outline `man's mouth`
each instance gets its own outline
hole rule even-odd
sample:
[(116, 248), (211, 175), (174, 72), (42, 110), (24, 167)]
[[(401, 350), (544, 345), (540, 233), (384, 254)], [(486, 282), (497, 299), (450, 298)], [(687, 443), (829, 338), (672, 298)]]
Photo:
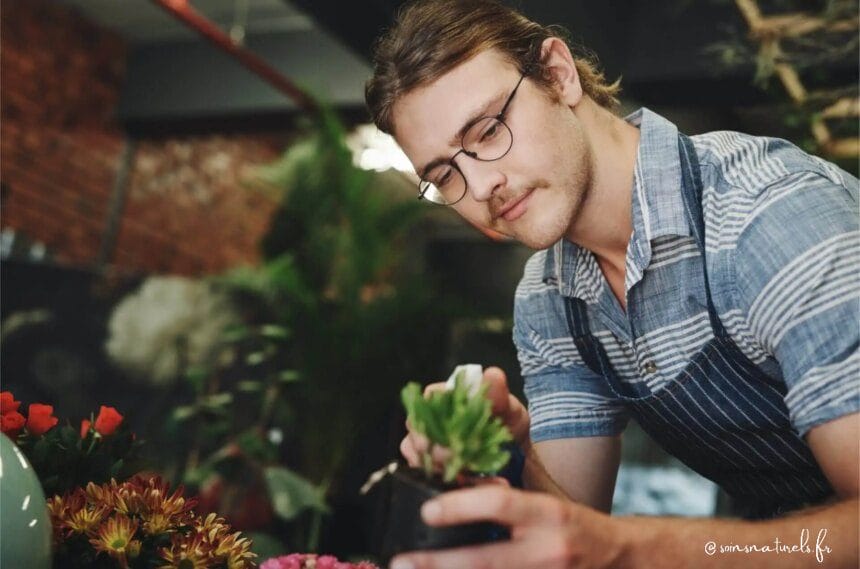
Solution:
[(526, 191), (525, 193), (510, 200), (500, 208), (494, 217), (496, 218), (502, 218), (509, 222), (513, 221), (522, 216), (527, 210), (527, 205), (528, 199), (534, 191), (533, 188)]

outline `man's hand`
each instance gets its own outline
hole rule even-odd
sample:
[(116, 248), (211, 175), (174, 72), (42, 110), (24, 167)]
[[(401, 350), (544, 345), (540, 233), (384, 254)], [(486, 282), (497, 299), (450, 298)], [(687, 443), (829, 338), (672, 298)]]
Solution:
[[(510, 393), (507, 385), (505, 373), (498, 367), (490, 367), (484, 370), (482, 384), (489, 386), (486, 395), (492, 403), (493, 414), (501, 419), (511, 432), (516, 442), (522, 447), (527, 444), (529, 432), (529, 415), (524, 405)], [(429, 449), (429, 442), (426, 437), (414, 431), (407, 421), (408, 434), (402, 441), (400, 445), (401, 452), (411, 467), (417, 467), (421, 466), (419, 455)], [(438, 465), (443, 464), (447, 457), (448, 450), (437, 446), (433, 451), (433, 461)], [(432, 392), (445, 390), (445, 382), (439, 382), (426, 386), (424, 392), (425, 398)]]
[(448, 550), (416, 552), (400, 555), (393, 560), (392, 569), (467, 569), (471, 568), (492, 569), (560, 569), (609, 567), (618, 562), (623, 554), (621, 524), (615, 519), (587, 507), (543, 494), (512, 489), (501, 485), (486, 485), (478, 487), (448, 492), (424, 504), (421, 514), (427, 524), (437, 526), (486, 521), (491, 521), (510, 527), (511, 541), (478, 545)]

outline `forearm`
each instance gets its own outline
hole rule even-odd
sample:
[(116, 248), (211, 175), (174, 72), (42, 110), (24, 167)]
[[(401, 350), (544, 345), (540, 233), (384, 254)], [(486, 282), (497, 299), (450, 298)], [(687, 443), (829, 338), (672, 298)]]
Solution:
[(858, 567), (858, 498), (852, 498), (836, 503), (805, 510), (784, 517), (766, 521), (716, 520), (642, 517), (616, 518), (624, 553), (618, 565), (624, 568), (674, 569), (682, 567), (709, 568), (755, 568), (770, 566), (786, 569), (820, 567)]
[(520, 444), (525, 457), (522, 477), (525, 488), (531, 490), (550, 494), (568, 500), (572, 498), (560, 487), (546, 470), (530, 441), (528, 440)]

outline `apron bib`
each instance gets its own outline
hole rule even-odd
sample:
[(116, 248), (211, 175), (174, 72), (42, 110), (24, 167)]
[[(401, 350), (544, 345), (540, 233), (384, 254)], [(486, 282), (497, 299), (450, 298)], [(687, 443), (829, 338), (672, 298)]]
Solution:
[(702, 185), (697, 155), (690, 138), (679, 134), (683, 195), (686, 213), (703, 259), (707, 307), (714, 337), (703, 346), (674, 380), (653, 393), (644, 385), (629, 385), (619, 380), (602, 346), (590, 332), (585, 302), (575, 298), (567, 299), (566, 308), (568, 325), (578, 351), (588, 367), (606, 380), (613, 393), (624, 403), (629, 412), (656, 443), (695, 471), (718, 484), (735, 500), (743, 516), (752, 519), (767, 518), (825, 500), (833, 491), (807, 444), (792, 428), (785, 402), (786, 386), (763, 373), (734, 343), (721, 323), (710, 294), (705, 257), (705, 234), (701, 203)]

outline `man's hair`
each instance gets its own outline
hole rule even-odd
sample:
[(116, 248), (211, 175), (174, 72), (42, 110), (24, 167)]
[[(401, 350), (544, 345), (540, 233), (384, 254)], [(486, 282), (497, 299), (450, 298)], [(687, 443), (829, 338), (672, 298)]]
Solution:
[[(496, 49), (522, 72), (527, 74), (541, 87), (557, 100), (553, 77), (540, 56), (541, 43), (547, 38), (558, 37), (568, 42), (568, 32), (560, 26), (543, 26), (530, 20), (515, 10), (492, 0), (417, 0), (405, 5), (399, 12), (392, 27), (376, 42), (374, 53), (374, 74), (365, 86), (365, 99), (374, 122), (382, 132), (392, 133), (394, 129), (392, 110), (396, 100), (414, 89), (429, 84), (460, 64), (488, 49)], [(573, 55), (584, 93), (601, 106), (613, 110), (619, 105), (620, 80), (612, 84), (607, 83), (593, 56), (581, 53)]]

